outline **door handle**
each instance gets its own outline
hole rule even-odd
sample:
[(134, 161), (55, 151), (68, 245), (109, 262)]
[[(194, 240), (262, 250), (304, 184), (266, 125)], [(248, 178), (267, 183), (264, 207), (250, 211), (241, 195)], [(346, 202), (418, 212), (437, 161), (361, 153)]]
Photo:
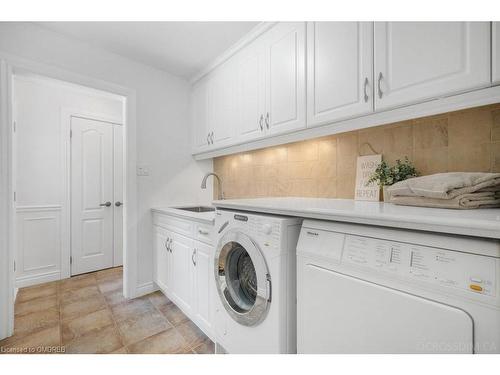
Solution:
[(122, 206), (124, 204), (122, 202), (118, 201), (116, 203), (115, 201), (115, 206), (118, 207)]
[(269, 125), (270, 115), (268, 111), (266, 114), (265, 122), (267, 129), (269, 129)]
[(369, 97), (367, 92), (367, 88), (369, 83), (369, 81), (367, 77), (365, 77), (364, 86), (364, 101), (367, 102), (368, 102)]
[(173, 240), (171, 239), (169, 239), (169, 250), (172, 254), (173, 247), (172, 249), (172, 244)]
[(169, 251), (169, 245), (168, 247), (169, 239), (167, 238), (164, 245), (167, 251)]
[(211, 142), (212, 145), (214, 142), (214, 132), (212, 131), (210, 136)]
[(383, 93), (381, 87), (381, 82), (383, 78), (383, 76), (382, 72), (380, 72), (378, 78), (378, 97), (381, 99), (383, 95)]
[(194, 257), (195, 257), (196, 253), (196, 249), (193, 249), (192, 257), (191, 257), (193, 265), (196, 266), (196, 261)]
[(261, 132), (263, 129), (263, 116), (262, 113), (259, 119), (259, 125)]
[(109, 202), (103, 203), (101, 203), (100, 206), (110, 207), (111, 206), (111, 202), (107, 201)]

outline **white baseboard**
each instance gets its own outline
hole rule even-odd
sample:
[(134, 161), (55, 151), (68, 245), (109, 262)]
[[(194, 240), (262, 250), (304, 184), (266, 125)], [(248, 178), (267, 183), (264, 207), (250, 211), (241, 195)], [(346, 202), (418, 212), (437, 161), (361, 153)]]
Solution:
[(59, 280), (61, 279), (61, 271), (54, 271), (41, 274), (21, 277), (16, 279), (16, 288), (21, 288), (38, 284)]
[(139, 297), (156, 291), (159, 290), (158, 286), (153, 282), (148, 282), (138, 286), (136, 289), (136, 296), (134, 297)]

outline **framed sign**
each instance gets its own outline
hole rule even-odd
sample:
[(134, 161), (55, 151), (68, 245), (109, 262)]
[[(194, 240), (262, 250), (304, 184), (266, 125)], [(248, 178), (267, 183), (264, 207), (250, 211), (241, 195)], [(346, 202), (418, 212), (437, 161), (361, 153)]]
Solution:
[(358, 156), (357, 161), (356, 179), (355, 190), (355, 200), (374, 201), (380, 201), (380, 187), (374, 182), (367, 185), (367, 182), (372, 174), (376, 169), (383, 159), (381, 154), (376, 155)]

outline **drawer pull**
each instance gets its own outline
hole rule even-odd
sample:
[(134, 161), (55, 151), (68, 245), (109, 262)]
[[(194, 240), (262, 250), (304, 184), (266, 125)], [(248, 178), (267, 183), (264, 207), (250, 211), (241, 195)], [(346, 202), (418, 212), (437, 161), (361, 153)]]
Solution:
[(199, 234), (206, 235), (208, 235), (210, 232), (207, 230), (200, 228), (198, 230)]
[(317, 236), (319, 236), (319, 233), (310, 231), (305, 232), (310, 235)]

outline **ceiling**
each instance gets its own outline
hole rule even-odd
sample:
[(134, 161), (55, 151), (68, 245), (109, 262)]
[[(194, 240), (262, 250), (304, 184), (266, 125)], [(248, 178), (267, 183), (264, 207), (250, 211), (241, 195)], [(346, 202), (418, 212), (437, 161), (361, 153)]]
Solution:
[(70, 37), (75, 38), (131, 59), (157, 68), (188, 79), (192, 77), (220, 54), (235, 43), (244, 35), (259, 23), (257, 22), (38, 22), (41, 26)]

